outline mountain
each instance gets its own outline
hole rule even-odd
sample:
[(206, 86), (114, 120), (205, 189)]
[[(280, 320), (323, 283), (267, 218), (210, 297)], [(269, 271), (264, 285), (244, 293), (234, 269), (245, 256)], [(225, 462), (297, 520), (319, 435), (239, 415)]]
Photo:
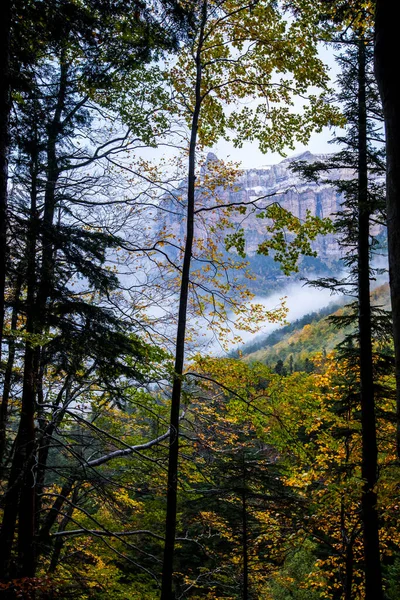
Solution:
[[(238, 170), (235, 183), (226, 188), (216, 185), (213, 195), (204, 193), (201, 199), (203, 206), (215, 203), (215, 198), (224, 205), (247, 203), (263, 197), (266, 202), (277, 202), (295, 216), (302, 220), (309, 214), (320, 217), (332, 217), (340, 210), (343, 198), (331, 184), (324, 183), (306, 182), (291, 170), (292, 163), (298, 160), (310, 162), (325, 160), (330, 155), (314, 155), (309, 152), (282, 160), (277, 164), (258, 169)], [(263, 295), (286, 285), (289, 280), (281, 271), (278, 263), (270, 256), (257, 255), (257, 247), (265, 238), (266, 221), (257, 217), (258, 212), (250, 207), (245, 215), (232, 211), (229, 218), (235, 227), (244, 229), (245, 249), (250, 265), (250, 270), (257, 277), (250, 287), (254, 293)], [(340, 264), (341, 254), (337, 235), (329, 234), (318, 238), (311, 244), (318, 257), (301, 257), (299, 267), (299, 273), (291, 277), (291, 281), (306, 277), (311, 278), (322, 275), (335, 275), (344, 267)], [(163, 213), (160, 217), (160, 226), (176, 239), (183, 239), (185, 232), (185, 184), (181, 181), (173, 195), (163, 197), (162, 207)], [(201, 184), (215, 172), (220, 162), (215, 154), (209, 153), (201, 169), (199, 191), (201, 195)], [(212, 212), (203, 212), (201, 222), (197, 227), (196, 234), (204, 240), (209, 236), (216, 218)], [(350, 169), (339, 169), (329, 174), (331, 179), (351, 179), (354, 175)]]
[[(264, 196), (270, 197), (272, 201), (277, 201), (284, 208), (303, 221), (309, 212), (312, 216), (325, 217), (330, 217), (339, 210), (343, 198), (331, 185), (312, 182), (306, 182), (293, 172), (290, 168), (293, 162), (299, 160), (309, 162), (319, 161), (325, 159), (327, 155), (314, 155), (309, 152), (285, 159), (277, 164), (258, 169), (252, 169), (239, 171), (234, 189), (223, 190), (218, 188), (217, 193), (225, 203), (238, 202), (248, 202)], [(250, 212), (243, 222), (246, 242), (246, 250), (249, 255), (255, 254), (258, 244), (264, 239), (265, 223), (262, 219), (258, 219), (255, 212)], [(332, 234), (318, 238), (314, 246), (321, 260), (337, 259), (341, 257), (337, 238)], [(348, 169), (339, 169), (332, 174), (332, 179), (348, 179), (352, 178), (352, 172)], [(207, 158), (206, 165), (218, 161), (217, 157), (210, 153)]]

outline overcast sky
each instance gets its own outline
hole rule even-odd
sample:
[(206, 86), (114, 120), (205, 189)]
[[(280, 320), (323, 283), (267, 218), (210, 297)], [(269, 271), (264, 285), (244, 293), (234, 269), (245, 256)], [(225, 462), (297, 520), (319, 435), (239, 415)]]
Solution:
[[(246, 169), (253, 168), (261, 168), (266, 165), (271, 165), (280, 162), (283, 158), (280, 154), (271, 152), (264, 154), (259, 151), (256, 143), (245, 143), (241, 149), (235, 149), (232, 144), (221, 140), (212, 150), (220, 159), (237, 161), (241, 161), (241, 166)], [(288, 156), (308, 151), (314, 154), (325, 153), (331, 153), (338, 150), (337, 146), (327, 143), (336, 136), (334, 129), (324, 128), (323, 132), (313, 134), (307, 145), (297, 144), (295, 150), (287, 149), (286, 154)], [(334, 81), (338, 72), (338, 67), (335, 60), (334, 51), (331, 47), (321, 46), (319, 53), (321, 58), (328, 67), (334, 88)]]
[[(212, 150), (220, 159), (238, 161), (241, 163), (241, 167), (245, 169), (256, 168), (261, 168), (266, 165), (270, 165), (278, 163), (284, 158), (278, 153), (271, 152), (264, 154), (259, 151), (256, 143), (245, 143), (241, 149), (235, 149), (232, 145), (224, 141), (220, 141)], [(321, 134), (314, 134), (307, 145), (298, 144), (294, 151), (289, 149), (286, 151), (287, 157), (310, 150), (313, 154), (328, 153), (333, 153), (338, 147), (328, 143), (334, 136), (333, 131), (326, 128)]]

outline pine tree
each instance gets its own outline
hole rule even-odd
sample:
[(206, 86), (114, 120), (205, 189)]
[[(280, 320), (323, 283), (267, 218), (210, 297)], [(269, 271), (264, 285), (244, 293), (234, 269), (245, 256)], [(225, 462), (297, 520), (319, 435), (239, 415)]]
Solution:
[[(7, 234), (10, 250), (7, 262), (12, 329), (8, 339), (8, 357), (1, 414), (1, 444), (3, 466), (7, 466), (8, 484), (4, 499), (4, 511), (0, 536), (0, 576), (4, 581), (17, 577), (33, 577), (36, 569), (36, 541), (48, 455), (54, 432), (61, 422), (71, 399), (68, 393), (71, 382), (80, 378), (81, 371), (91, 374), (92, 380), (111, 390), (122, 377), (130, 381), (142, 379), (141, 368), (151, 360), (151, 349), (139, 337), (130, 320), (123, 322), (115, 310), (112, 295), (118, 284), (118, 278), (106, 264), (107, 254), (118, 246), (120, 241), (114, 232), (103, 232), (94, 207), (103, 203), (105, 178), (101, 180), (97, 168), (104, 173), (107, 156), (126, 149), (129, 135), (114, 134), (106, 138), (104, 129), (97, 133), (96, 118), (105, 111), (106, 101), (98, 97), (113, 88), (124, 74), (142, 70), (147, 62), (162, 50), (174, 46), (178, 25), (167, 16), (177, 12), (174, 4), (164, 3), (165, 20), (162, 26), (145, 4), (137, 3), (101, 2), (67, 3), (56, 1), (15, 5), (10, 37), (12, 47), (20, 46), (11, 69), (18, 75), (11, 85), (7, 77), (5, 83), (13, 101), (10, 155), (12, 167), (12, 193), (9, 200)], [(8, 399), (14, 364), (22, 375), (21, 413), (16, 419), (16, 433), (11, 429), (7, 440)], [(53, 383), (53, 390), (58, 388), (54, 402), (45, 402), (52, 387), (50, 372), (62, 379)], [(33, 44), (44, 21), (48, 25), (38, 44)], [(20, 340), (17, 355), (13, 337)], [(14, 538), (17, 542), (17, 556), (13, 556)]]
[(362, 497), (362, 516), (364, 536), (366, 591), (366, 599), (383, 598), (379, 549), (379, 530), (376, 493), (375, 489), (378, 478), (378, 454), (376, 436), (376, 398), (374, 380), (373, 343), (374, 337), (388, 336), (388, 318), (384, 312), (371, 306), (370, 293), (370, 280), (374, 272), (370, 257), (376, 252), (378, 244), (372, 228), (373, 224), (382, 226), (384, 219), (384, 198), (382, 186), (376, 178), (384, 172), (384, 156), (382, 150), (382, 128), (381, 110), (372, 70), (372, 48), (365, 34), (359, 31), (346, 40), (347, 48), (338, 59), (343, 71), (339, 78), (341, 89), (338, 98), (343, 104), (348, 123), (346, 134), (336, 140), (344, 146), (343, 150), (335, 155), (331, 161), (319, 164), (303, 165), (303, 171), (309, 175), (337, 168), (350, 168), (356, 177), (347, 180), (331, 181), (344, 196), (341, 212), (337, 215), (336, 228), (345, 257), (344, 261), (348, 273), (342, 281), (333, 278), (312, 282), (318, 286), (326, 287), (334, 291), (341, 290), (355, 297), (351, 315), (336, 319), (339, 324), (353, 323), (356, 330), (350, 341), (357, 343), (349, 345), (347, 337), (342, 347), (347, 357), (350, 354), (360, 374), (360, 394), (363, 454), (362, 459), (362, 477), (365, 482)]
[(396, 366), (397, 410), (397, 451), (400, 459), (400, 242), (399, 238), (400, 222), (400, 99), (396, 85), (397, 75), (394, 58), (398, 53), (398, 44), (397, 40), (398, 30), (397, 26), (400, 15), (400, 3), (381, 0), (375, 0), (375, 42), (374, 53), (376, 78), (379, 86), (385, 124), (387, 167), (386, 171), (387, 223), (389, 269), (393, 325), (393, 334)]

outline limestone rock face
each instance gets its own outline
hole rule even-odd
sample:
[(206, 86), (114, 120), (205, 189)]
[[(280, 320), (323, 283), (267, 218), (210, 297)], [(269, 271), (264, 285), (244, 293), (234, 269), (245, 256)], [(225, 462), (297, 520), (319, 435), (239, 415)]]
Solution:
[[(342, 197), (331, 185), (306, 182), (290, 170), (290, 163), (294, 160), (301, 160), (309, 162), (324, 159), (322, 155), (312, 155), (309, 151), (293, 158), (286, 159), (277, 164), (260, 169), (254, 169), (243, 171), (238, 178), (239, 191), (227, 194), (226, 201), (248, 201), (265, 196), (270, 196), (271, 202), (276, 201), (284, 208), (303, 221), (309, 212), (312, 216), (325, 217), (332, 217), (341, 209)], [(255, 214), (248, 217), (245, 227), (247, 251), (250, 254), (255, 252), (258, 244), (262, 241), (264, 225), (263, 220), (257, 219)], [(326, 236), (322, 236), (314, 243), (314, 247), (321, 259), (341, 257), (337, 239), (334, 235), (330, 234)], [(353, 176), (350, 170), (343, 169), (334, 174), (332, 179), (349, 179)]]
[[(222, 204), (246, 203), (263, 198), (263, 205), (276, 202), (302, 220), (306, 218), (307, 212), (314, 216), (323, 217), (331, 217), (341, 209), (342, 197), (331, 185), (305, 181), (291, 171), (290, 165), (295, 159), (310, 162), (324, 159), (326, 155), (315, 155), (308, 152), (286, 159), (277, 164), (258, 169), (252, 169), (239, 171), (235, 184), (227, 188), (216, 187), (215, 196)], [(231, 219), (245, 229), (246, 253), (250, 256), (256, 252), (258, 246), (265, 238), (265, 220), (256, 217), (257, 211), (252, 211), (250, 207), (245, 218), (233, 212)], [(180, 202), (163, 220), (163, 224), (174, 236), (182, 238), (184, 234), (184, 204), (185, 187), (182, 183), (179, 187)], [(312, 244), (321, 260), (340, 259), (340, 250), (336, 236), (329, 234), (325, 236), (321, 236)], [(209, 175), (218, 159), (214, 154), (210, 153), (201, 169), (200, 178), (202, 180)], [(354, 176), (349, 169), (341, 169), (330, 175), (330, 179), (349, 179)], [(211, 227), (214, 218), (211, 210), (203, 222), (203, 236), (207, 237), (207, 224), (204, 228), (205, 220)], [(208, 197), (202, 204), (215, 203), (213, 197)], [(177, 216), (177, 212), (181, 213), (182, 219)]]

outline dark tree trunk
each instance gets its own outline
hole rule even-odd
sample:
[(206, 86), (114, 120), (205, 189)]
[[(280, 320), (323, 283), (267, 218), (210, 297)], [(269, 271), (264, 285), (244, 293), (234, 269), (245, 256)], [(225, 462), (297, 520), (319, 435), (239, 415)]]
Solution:
[[(4, 378), (3, 393), (2, 401), (0, 407), (0, 476), (2, 475), (5, 461), (6, 439), (6, 430), (8, 419), (8, 407), (10, 396), (15, 355), (15, 341), (13, 337), (11, 337), (8, 344), (8, 355)], [(22, 277), (19, 275), (16, 282), (14, 292), (14, 303), (11, 321), (11, 330), (15, 331), (17, 327), (17, 323), (19, 312), (19, 300), (22, 282)]]
[(353, 542), (350, 540), (346, 548), (346, 559), (345, 566), (346, 570), (345, 575), (345, 600), (353, 600), (352, 588), (353, 580), (354, 565)]
[[(25, 347), (22, 399), (21, 413), (4, 507), (3, 519), (0, 534), (0, 578), (10, 578), (10, 562), (17, 518), (22, 503), (24, 512), (18, 526), (22, 536), (17, 569), (12, 569), (14, 575), (19, 576), (26, 569), (27, 577), (33, 576), (34, 566), (33, 554), (34, 516), (34, 483), (33, 467), (35, 436), (34, 418), (35, 410), (35, 349), (28, 338)], [(35, 324), (36, 256), (36, 249), (38, 228), (37, 209), (37, 156), (33, 156), (31, 164), (31, 209), (28, 230), (26, 254), (27, 272), (26, 327), (27, 335), (36, 333)], [(22, 498), (21, 491), (24, 485), (26, 479), (27, 498)]]
[(46, 180), (44, 208), (42, 231), (42, 246), (41, 269), (39, 281), (37, 304), (38, 308), (39, 328), (42, 332), (48, 324), (48, 300), (51, 295), (54, 284), (54, 236), (52, 231), (56, 204), (56, 190), (60, 171), (57, 154), (57, 145), (63, 129), (62, 118), (67, 93), (68, 79), (68, 65), (65, 61), (64, 51), (60, 58), (60, 74), (57, 100), (53, 117), (48, 129), (48, 135), (46, 151), (47, 157)]
[(2, 351), (3, 331), (5, 311), (5, 284), (6, 274), (7, 252), (6, 236), (7, 232), (7, 198), (8, 164), (9, 128), (9, 118), (11, 105), (10, 82), (10, 49), (11, 27), (11, 14), (12, 0), (3, 0), (0, 10), (0, 361)]
[[(70, 477), (64, 484), (59, 494), (55, 500), (52, 507), (47, 514), (41, 529), (39, 533), (39, 538), (44, 541), (49, 537), (50, 531), (56, 521), (61, 509), (71, 492), (76, 480), (74, 477)], [(65, 529), (60, 529), (61, 532)]]
[[(35, 576), (36, 562), (35, 535), (36, 463), (35, 423), (37, 387), (39, 383), (40, 349), (28, 340), (25, 348), (21, 415), (12, 465), (0, 539), (0, 545), (4, 536), (5, 544), (4, 557), (0, 565), (0, 573), (7, 577), (9, 573), (9, 567), (17, 517), (18, 517), (18, 559), (16, 567), (16, 575), (20, 577), (31, 577)], [(42, 334), (46, 328), (48, 299), (52, 289), (53, 273), (53, 239), (51, 231), (56, 203), (55, 194), (59, 174), (56, 150), (59, 137), (62, 128), (61, 117), (64, 107), (67, 88), (67, 65), (61, 60), (59, 86), (54, 114), (48, 129), (46, 186), (43, 218), (41, 226), (42, 240), (41, 268), (39, 278), (36, 265), (36, 247), (39, 230), (36, 202), (36, 184), (37, 175), (35, 169), (37, 157), (32, 159), (32, 181), (31, 222), (27, 250), (28, 279), (27, 286), (27, 333)]]
[(18, 567), (17, 574), (21, 577), (33, 577), (35, 573), (34, 535), (35, 531), (35, 456), (35, 395), (36, 381), (35, 358), (36, 350), (29, 345), (26, 347), (23, 392), (22, 409), (18, 437), (18, 442), (16, 450), (20, 455), (19, 462), (22, 466), (22, 483), (18, 511)]
[(244, 466), (243, 480), (244, 486), (242, 494), (242, 541), (243, 563), (243, 592), (242, 596), (243, 600), (248, 600), (248, 544), (247, 521), (247, 512), (246, 491), (245, 468)]
[(387, 226), (390, 282), (395, 356), (397, 412), (397, 452), (400, 460), (400, 95), (398, 91), (398, 61), (400, 46), (399, 38), (400, 4), (397, 0), (376, 0), (375, 31), (375, 72), (382, 102), (386, 135), (386, 186), (387, 208)]
[(379, 528), (376, 504), (377, 463), (378, 453), (377, 447), (374, 390), (371, 324), (370, 283), (370, 274), (369, 255), (370, 251), (369, 232), (370, 210), (368, 198), (367, 126), (366, 87), (366, 61), (364, 40), (360, 38), (358, 45), (358, 185), (358, 288), (359, 310), (360, 376), (361, 406), (362, 438), (362, 476), (364, 483), (362, 498), (362, 520), (363, 524), (366, 590), (366, 600), (379, 600), (383, 599), (379, 543)]
[[(33, 539), (34, 535), (34, 476), (33, 472), (34, 462), (35, 430), (34, 420), (35, 410), (35, 387), (36, 383), (35, 364), (35, 354), (36, 350), (28, 338), (25, 347), (22, 400), (21, 413), (4, 507), (2, 526), (0, 533), (0, 577), (6, 579), (12, 575), (32, 577), (34, 573)], [(36, 169), (37, 157), (33, 157), (31, 172), (32, 179), (31, 196), (31, 210), (26, 251), (27, 261), (26, 334), (35, 334), (36, 311), (35, 302), (36, 278), (36, 250), (38, 226), (37, 211), (37, 173)], [(19, 542), (17, 567), (10, 570), (10, 561), (17, 519), (20, 511), (19, 529), (20, 537)], [(24, 497), (22, 490), (26, 492)]]
[(189, 293), (190, 271), (194, 234), (195, 188), (195, 165), (198, 125), (201, 106), (201, 83), (202, 77), (201, 50), (203, 42), (204, 29), (207, 17), (207, 0), (203, 0), (202, 19), (196, 58), (196, 76), (195, 105), (192, 120), (189, 153), (187, 207), (187, 225), (184, 255), (181, 278), (177, 333), (176, 342), (174, 376), (171, 400), (169, 458), (168, 467), (168, 479), (165, 540), (162, 575), (161, 600), (172, 600), (174, 596), (173, 589), (173, 562), (175, 545), (176, 525), (179, 442), (179, 418), (184, 357), (188, 298)]
[[(59, 562), (62, 549), (64, 542), (62, 535), (56, 538), (49, 568), (49, 573), (53, 573), (56, 569)], [(66, 511), (65, 515), (60, 524), (58, 531), (65, 531), (68, 524), (73, 513), (74, 506), (77, 502), (78, 498), (79, 487), (77, 486), (74, 490), (72, 501), (69, 505)]]
[[(39, 534), (41, 512), (43, 500), (42, 501), (44, 491), (48, 457), (53, 438), (53, 434), (62, 421), (65, 413), (62, 409), (57, 408), (57, 416), (53, 413), (51, 421), (47, 422), (38, 406), (38, 418), (40, 429), (40, 435), (38, 439), (38, 446), (36, 472), (36, 487), (35, 485), (36, 498), (35, 502), (36, 508), (36, 518), (35, 529), (39, 537), (48, 535), (56, 517), (53, 520), (54, 510), (54, 506), (49, 512)], [(54, 404), (55, 407), (60, 407), (64, 393), (66, 394), (66, 403), (69, 396), (70, 388), (70, 377), (68, 376)], [(72, 488), (75, 478), (72, 477), (67, 480), (60, 493), (62, 500), (59, 510)], [(40, 398), (40, 391), (37, 396)]]

